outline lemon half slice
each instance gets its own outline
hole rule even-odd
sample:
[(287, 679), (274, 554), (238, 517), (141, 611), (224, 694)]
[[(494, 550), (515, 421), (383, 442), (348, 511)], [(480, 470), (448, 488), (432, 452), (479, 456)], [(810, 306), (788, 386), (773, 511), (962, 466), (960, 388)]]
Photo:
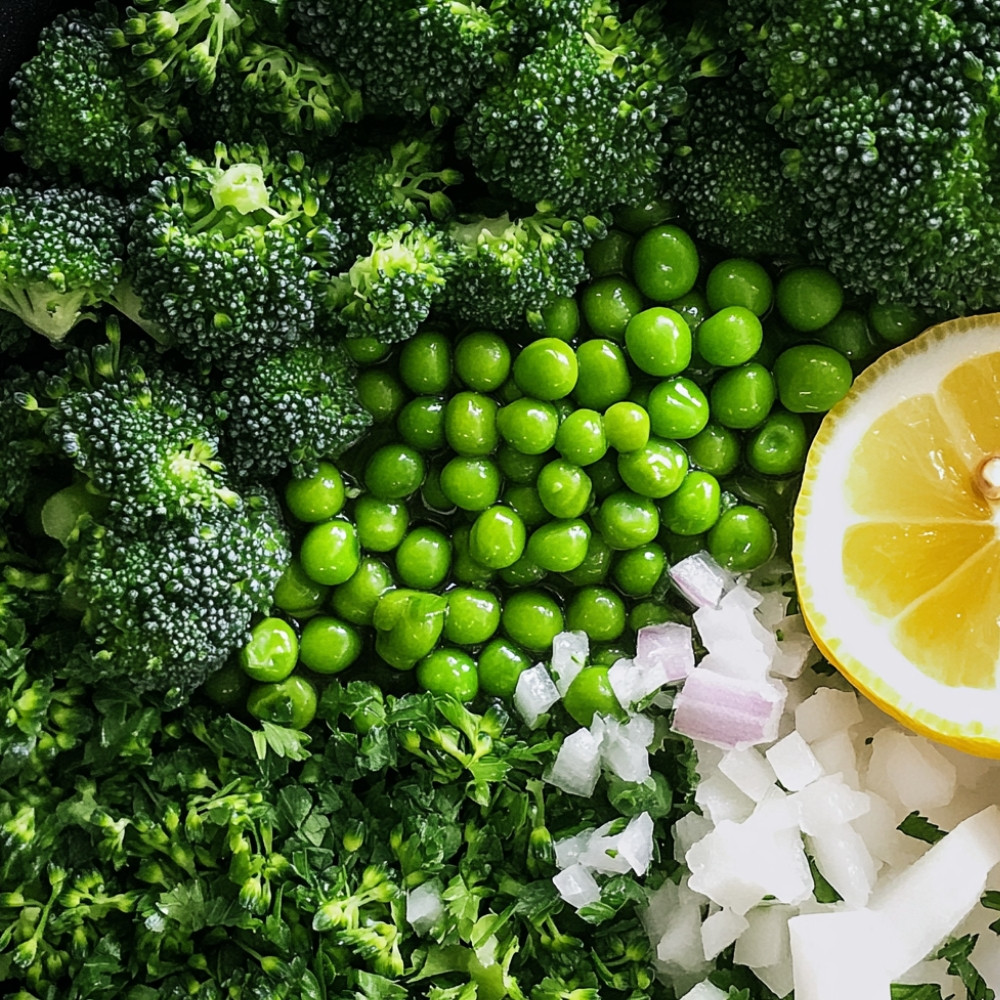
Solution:
[(849, 394), (827, 414), (811, 447), (794, 515), (793, 562), (803, 617), (821, 652), (854, 684), (891, 715), (919, 732), (973, 753), (1000, 758), (1000, 318), (1000, 314), (948, 321), (884, 355), (858, 377)]

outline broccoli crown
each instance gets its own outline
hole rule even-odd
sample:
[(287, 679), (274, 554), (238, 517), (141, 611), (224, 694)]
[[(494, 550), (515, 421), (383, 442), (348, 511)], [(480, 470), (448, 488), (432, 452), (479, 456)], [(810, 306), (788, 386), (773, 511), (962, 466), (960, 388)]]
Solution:
[(477, 88), (489, 72), (501, 34), (487, 10), (476, 3), (459, 0), (425, 0), (420, 4), (407, 0), (301, 0), (293, 12), (300, 25), (300, 43), (328, 59), (364, 95), (365, 102), (375, 113), (429, 115), (435, 124), (469, 105)]
[(20, 515), (25, 511), (32, 496), (34, 482), (40, 467), (48, 462), (56, 450), (43, 432), (44, 414), (35, 409), (28, 409), (23, 403), (39, 391), (42, 380), (37, 374), (19, 371), (8, 371), (0, 386), (0, 514)]
[(579, 221), (538, 214), (512, 221), (507, 214), (492, 219), (483, 217), (453, 223), (447, 230), (456, 252), (456, 261), (447, 281), (445, 310), (461, 322), (504, 331), (516, 331), (532, 320), (556, 297), (571, 295), (588, 273), (584, 261), (584, 249), (604, 230), (599, 220), (590, 217)]
[(273, 589), (290, 559), (285, 532), (271, 505), (262, 498), (252, 498), (238, 507), (190, 508), (178, 516), (137, 521), (100, 523), (85, 515), (70, 536), (62, 568), (62, 591), (85, 610), (81, 624), (90, 641), (80, 646), (68, 669), (91, 684), (95, 679), (114, 678), (125, 682), (136, 691), (161, 691), (169, 702), (180, 703), (247, 640), (252, 619), (269, 609)]
[(259, 358), (255, 364), (224, 380), (222, 391), (215, 394), (216, 407), (225, 415), (223, 429), (228, 469), (247, 479), (263, 479), (278, 475), (290, 467), (294, 475), (307, 476), (317, 472), (319, 459), (335, 457), (358, 440), (371, 423), (371, 415), (359, 402), (356, 383), (356, 368), (340, 345), (313, 339), (307, 343)]
[(127, 185), (155, 170), (156, 139), (153, 129), (137, 127), (144, 119), (127, 86), (118, 60), (106, 44), (105, 35), (114, 23), (115, 14), (108, 4), (100, 4), (95, 12), (74, 11), (59, 16), (40, 33), (37, 54), (23, 64), (11, 80), (12, 100), (11, 128), (3, 138), (7, 149), (19, 152), (29, 167), (59, 177), (78, 177), (89, 183), (119, 182)]
[(338, 225), (331, 219), (323, 189), (329, 176), (325, 167), (310, 167), (300, 154), (290, 154), (286, 161), (274, 159), (266, 146), (217, 146), (213, 160), (207, 160), (180, 149), (175, 159), (132, 206), (133, 220), (128, 247), (134, 271), (133, 287), (146, 316), (174, 339), (178, 349), (192, 360), (232, 368), (250, 356), (294, 343), (313, 330), (316, 311), (316, 290), (324, 268), (338, 263), (341, 239)]
[(495, 21), (506, 34), (503, 46), (506, 58), (521, 58), (545, 42), (551, 33), (580, 30), (592, 0), (495, 0), (489, 7)]
[(414, 335), (444, 291), (453, 255), (450, 243), (440, 231), (429, 226), (408, 223), (394, 230), (371, 233), (369, 255), (357, 259), (348, 271), (332, 281), (327, 298), (327, 306), (335, 323), (343, 328), (347, 337), (371, 337), (383, 343), (397, 343)]
[(79, 321), (89, 315), (87, 311), (110, 295), (122, 272), (124, 249), (121, 233), (123, 207), (117, 198), (76, 185), (43, 187), (14, 179), (12, 185), (0, 188), (0, 307), (18, 316), (29, 327), (55, 341), (62, 340)]
[(800, 240), (802, 211), (798, 191), (784, 175), (782, 153), (785, 146), (773, 129), (756, 114), (757, 94), (740, 77), (702, 80), (680, 124), (670, 132), (673, 155), (665, 162), (664, 193), (682, 206), (688, 222), (698, 238), (718, 244), (733, 253), (750, 256), (786, 254), (793, 252)]
[(508, 77), (489, 88), (473, 107), (456, 135), (456, 148), (469, 156), (483, 181), (498, 184), (518, 200), (559, 212), (595, 213), (634, 197), (637, 191), (647, 190), (660, 169), (666, 148), (662, 132), (671, 114), (683, 107), (686, 70), (682, 44), (663, 34), (655, 20), (640, 10), (632, 21), (620, 21), (609, 13), (589, 18), (585, 29), (557, 34), (553, 40), (525, 56)]

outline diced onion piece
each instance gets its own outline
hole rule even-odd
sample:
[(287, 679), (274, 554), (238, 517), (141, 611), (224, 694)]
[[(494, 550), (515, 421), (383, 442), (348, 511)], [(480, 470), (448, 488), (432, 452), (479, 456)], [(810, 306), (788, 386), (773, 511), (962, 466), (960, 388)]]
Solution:
[(793, 731), (767, 749), (765, 756), (772, 767), (780, 783), (788, 790), (794, 792), (802, 789), (823, 775), (823, 769), (808, 745), (797, 731)]
[(728, 751), (723, 757), (718, 766), (721, 773), (727, 777), (741, 792), (755, 802), (759, 802), (773, 789), (776, 779), (774, 769), (764, 756), (754, 747)]
[(812, 695), (799, 704), (795, 710), (795, 725), (800, 734), (807, 742), (812, 743), (853, 727), (862, 721), (857, 696), (853, 691), (841, 691), (833, 688), (825, 687), (819, 689)]
[(709, 980), (705, 980), (690, 989), (680, 1000), (726, 1000), (730, 993), (723, 991), (714, 985)]
[(599, 743), (594, 738), (589, 729), (582, 728), (567, 736), (563, 742), (552, 766), (544, 776), (545, 780), (568, 794), (590, 797), (593, 793), (600, 775), (601, 760)]
[(441, 884), (435, 879), (420, 885), (408, 891), (406, 895), (406, 920), (414, 929), (417, 934), (426, 934), (444, 915), (444, 907), (441, 894), (442, 890)]
[(664, 678), (662, 684), (684, 680), (694, 667), (695, 659), (690, 626), (672, 622), (646, 626), (638, 630), (635, 663), (640, 670), (661, 671)]
[(618, 851), (620, 856), (627, 861), (633, 872), (640, 876), (645, 874), (652, 859), (654, 848), (653, 834), (654, 830), (653, 820), (647, 812), (643, 812), (631, 819), (626, 827), (618, 837)]
[(734, 584), (734, 577), (722, 567), (705, 551), (701, 551), (685, 558), (669, 568), (668, 574), (675, 587), (696, 607), (717, 607), (726, 591)]
[(860, 834), (847, 823), (828, 825), (808, 839), (808, 845), (820, 872), (838, 893), (849, 908), (857, 908), (865, 905), (875, 884), (878, 867)]
[(702, 945), (706, 960), (712, 960), (739, 938), (749, 926), (746, 917), (725, 908), (721, 908), (706, 918), (701, 927)]
[(546, 667), (540, 663), (520, 673), (518, 678), (513, 698), (514, 704), (529, 729), (534, 728), (546, 713), (559, 699), (559, 692)]
[(600, 900), (600, 889), (594, 877), (588, 869), (580, 864), (575, 864), (557, 873), (552, 880), (560, 895), (564, 900), (577, 909), (594, 902)]
[(589, 654), (589, 638), (584, 631), (567, 631), (557, 634), (553, 640), (551, 665), (555, 683), (560, 695), (564, 695), (575, 677), (586, 664)]

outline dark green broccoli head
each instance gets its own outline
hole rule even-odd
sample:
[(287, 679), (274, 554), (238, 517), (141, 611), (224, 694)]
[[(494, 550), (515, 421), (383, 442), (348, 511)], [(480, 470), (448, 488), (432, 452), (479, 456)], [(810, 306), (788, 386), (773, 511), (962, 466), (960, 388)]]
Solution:
[(12, 101), (11, 128), (3, 138), (7, 149), (19, 152), (29, 167), (59, 177), (76, 177), (93, 184), (121, 183), (127, 185), (154, 172), (157, 134), (135, 101), (124, 79), (121, 63), (106, 44), (105, 36), (115, 23), (114, 10), (103, 3), (93, 13), (80, 10), (58, 16), (39, 36), (38, 52), (20, 68), (11, 81)]
[(367, 106), (376, 113), (398, 115), (401, 111), (417, 116), (429, 115), (436, 124), (467, 107), (488, 76), (501, 35), (489, 12), (473, 0), (425, 0), (419, 5), (407, 0), (305, 0), (295, 5), (293, 14), (300, 26), (299, 39), (302, 45), (329, 60), (363, 95)]
[(129, 251), (135, 272), (132, 284), (147, 317), (170, 336), (184, 356), (221, 367), (236, 367), (250, 357), (298, 342), (313, 329), (322, 270), (339, 263), (340, 231), (330, 216), (324, 188), (328, 177), (326, 168), (309, 166), (300, 154), (290, 154), (286, 161), (273, 158), (266, 146), (217, 146), (213, 159), (206, 160), (182, 150), (134, 204)]
[(296, 475), (313, 475), (321, 459), (335, 457), (358, 440), (371, 423), (371, 414), (358, 402), (356, 368), (340, 345), (313, 338), (307, 343), (259, 358), (256, 362), (223, 381), (223, 389), (214, 396), (217, 409), (224, 415), (223, 430), (228, 469), (241, 478), (262, 481), (278, 475), (290, 468)]
[(118, 198), (77, 185), (62, 187), (41, 187), (14, 179), (11, 186), (0, 187), (0, 307), (16, 315), (29, 327), (55, 341), (62, 340), (77, 323), (91, 315), (90, 310), (110, 296), (122, 273), (124, 248), (121, 232), (124, 210)]
[(358, 258), (348, 271), (333, 280), (328, 291), (325, 307), (333, 323), (348, 337), (369, 337), (387, 344), (397, 343), (413, 336), (443, 295), (454, 256), (451, 243), (442, 232), (428, 225), (415, 225), (408, 223), (389, 231), (371, 233), (368, 255)]
[(515, 221), (507, 215), (494, 218), (481, 217), (454, 223), (447, 229), (457, 256), (447, 280), (444, 310), (460, 322), (491, 329), (516, 332), (535, 319), (555, 297), (571, 296), (588, 274), (584, 261), (584, 250), (604, 229), (597, 219), (589, 217), (581, 221), (562, 219), (538, 213)]
[(579, 31), (592, 4), (592, 0), (493, 0), (489, 7), (497, 24), (506, 33), (502, 46), (506, 58), (522, 58), (536, 48), (544, 44), (552, 33)]

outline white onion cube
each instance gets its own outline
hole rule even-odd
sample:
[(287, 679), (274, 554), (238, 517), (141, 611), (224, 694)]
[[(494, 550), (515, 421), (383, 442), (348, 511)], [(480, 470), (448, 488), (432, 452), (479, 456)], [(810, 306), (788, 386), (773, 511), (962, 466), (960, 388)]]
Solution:
[(828, 687), (822, 687), (795, 708), (795, 725), (802, 737), (809, 743), (813, 743), (859, 724), (862, 720), (857, 697), (853, 691), (843, 691)]
[(590, 797), (593, 793), (599, 778), (601, 765), (600, 747), (588, 728), (581, 728), (565, 738), (551, 767), (544, 777), (546, 781), (569, 794), (586, 797)]
[(860, 778), (858, 772), (857, 752), (851, 735), (846, 731), (841, 731), (811, 743), (810, 746), (816, 758), (827, 774), (840, 774), (846, 784), (855, 789), (860, 789)]
[(723, 991), (706, 979), (692, 987), (680, 1000), (725, 1000), (729, 996), (728, 992)]
[(417, 934), (425, 934), (443, 917), (445, 912), (441, 894), (442, 890), (441, 884), (435, 879), (420, 885), (408, 891), (406, 895), (406, 919)]
[(877, 865), (860, 834), (847, 823), (826, 826), (807, 840), (819, 871), (839, 894), (848, 908), (859, 908), (867, 903), (876, 879)]
[(790, 791), (797, 791), (823, 775), (823, 769), (806, 742), (797, 731), (793, 731), (766, 750), (765, 755), (781, 784)]
[(868, 783), (885, 796), (893, 796), (908, 810), (925, 811), (948, 804), (955, 793), (957, 777), (955, 766), (922, 737), (912, 736), (894, 729), (885, 728), (874, 735), (868, 771)]
[(545, 714), (559, 699), (559, 692), (546, 667), (540, 663), (520, 673), (518, 678), (513, 700), (516, 708), (529, 729), (536, 726)]
[(757, 749), (751, 747), (740, 750), (730, 750), (723, 757), (718, 766), (720, 771), (744, 794), (755, 802), (760, 802), (773, 786), (776, 780), (776, 775), (771, 765)]
[(823, 776), (790, 796), (798, 811), (799, 825), (806, 835), (821, 835), (827, 828), (848, 823), (866, 814), (871, 807), (872, 798), (866, 793), (857, 791), (848, 786), (840, 774)]
[(553, 638), (551, 664), (553, 677), (560, 695), (565, 695), (566, 691), (573, 680), (586, 664), (589, 654), (589, 638), (584, 631), (566, 631), (558, 634)]
[(751, 815), (755, 806), (754, 801), (737, 787), (731, 780), (721, 773), (715, 773), (701, 780), (695, 787), (695, 802), (712, 823), (717, 824), (724, 820), (741, 822)]
[(589, 904), (596, 902), (600, 899), (600, 889), (593, 875), (582, 865), (576, 864), (557, 873), (552, 880), (560, 895), (564, 900), (577, 909)]
[(654, 725), (651, 719), (641, 714), (637, 714), (624, 724), (610, 718), (604, 720), (604, 730), (601, 742), (601, 757), (606, 767), (613, 773), (625, 781), (640, 783), (646, 780), (651, 774), (648, 751), (648, 747), (654, 736)]
[(634, 873), (641, 876), (645, 874), (652, 859), (654, 848), (653, 832), (655, 823), (646, 811), (630, 819), (625, 829), (619, 834), (617, 847), (620, 857), (628, 863)]
[(703, 950), (706, 960), (713, 959), (737, 940), (737, 939), (749, 926), (747, 918), (723, 907), (706, 918), (702, 924), (701, 933)]
[(747, 927), (736, 943), (734, 954), (735, 961), (752, 969), (769, 967), (777, 964), (788, 955), (788, 919), (798, 911), (793, 907), (785, 905), (765, 903), (750, 910), (746, 915)]

